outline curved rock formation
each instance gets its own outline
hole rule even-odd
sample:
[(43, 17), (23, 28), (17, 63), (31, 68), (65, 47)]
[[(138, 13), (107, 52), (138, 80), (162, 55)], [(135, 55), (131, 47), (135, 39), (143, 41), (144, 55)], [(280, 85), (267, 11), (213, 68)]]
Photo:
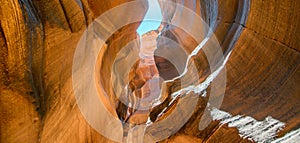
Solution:
[[(211, 29), (222, 48), (226, 63), (226, 89), (224, 99), (221, 106), (206, 110), (207, 105), (213, 107), (210, 92), (212, 87), (208, 83), (206, 91), (197, 92), (195, 88), (212, 76), (221, 64), (222, 59), (215, 58), (215, 68), (211, 69), (205, 52), (202, 48), (191, 59), (187, 56), (193, 54), (196, 48), (206, 35), (211, 35), (210, 31), (206, 31), (202, 38), (196, 39), (185, 30), (169, 23), (175, 19), (180, 21), (178, 14), (182, 9), (174, 4), (169, 6), (160, 1), (165, 23), (161, 35), (157, 40), (157, 49), (155, 53), (155, 62), (159, 74), (165, 81), (169, 80), (163, 87), (164, 101), (149, 111), (150, 121), (155, 122), (162, 121), (172, 115), (176, 109), (182, 112), (187, 104), (196, 104), (196, 109), (190, 113), (181, 113), (190, 116), (185, 125), (173, 135), (161, 142), (268, 142), (286, 142), (299, 140), (300, 114), (300, 90), (299, 86), (300, 76), (300, 33), (300, 2), (289, 0), (283, 1), (269, 0), (265, 1), (233, 0), (224, 1), (214, 0), (173, 0), (173, 2), (184, 5), (203, 19)], [(97, 132), (86, 120), (81, 113), (74, 96), (72, 81), (72, 66), (77, 44), (89, 24), (99, 16), (109, 10), (130, 1), (130, 0), (26, 0), (0, 0), (0, 43), (1, 47), (0, 54), (0, 142), (113, 142)], [(120, 28), (109, 37), (99, 55), (96, 68), (97, 74), (97, 79), (102, 85), (108, 96), (99, 97), (107, 108), (116, 118), (126, 111), (127, 107), (120, 107), (113, 88), (113, 65), (119, 51), (133, 40), (132, 47), (138, 47), (139, 43), (134, 40), (138, 37), (136, 31), (141, 22), (135, 22)], [(184, 69), (177, 69), (172, 62), (172, 55), (167, 55), (170, 59), (158, 55), (171, 50), (183, 50), (187, 52), (181, 55), (182, 60), (177, 63), (184, 65), (194, 63), (198, 74), (188, 73), (180, 78), (190, 79), (182, 83), (176, 77), (184, 73)], [(140, 1), (140, 6), (133, 10), (128, 10), (142, 19), (147, 9), (147, 1)], [(145, 132), (145, 138), (150, 138), (154, 134), (163, 134), (155, 127), (149, 127)], [(187, 102), (194, 96), (200, 97), (195, 103)], [(200, 121), (209, 122), (208, 126), (203, 127), (198, 125)], [(171, 122), (175, 125), (178, 119), (174, 118)], [(210, 46), (210, 40), (205, 46)], [(137, 71), (132, 67), (133, 73)], [(186, 87), (193, 84), (192, 88)]]

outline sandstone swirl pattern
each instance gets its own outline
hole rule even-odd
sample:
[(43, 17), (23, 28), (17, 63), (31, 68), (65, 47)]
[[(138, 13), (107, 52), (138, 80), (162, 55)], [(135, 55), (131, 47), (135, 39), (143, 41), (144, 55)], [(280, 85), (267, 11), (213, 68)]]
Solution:
[[(0, 0), (0, 48), (0, 142), (112, 142), (102, 136), (89, 126), (77, 107), (72, 88), (72, 62), (77, 43), (87, 26), (97, 17), (106, 11), (131, 0)], [(285, 127), (277, 134), (280, 138), (275, 137), (274, 142), (295, 141), (299, 138), (300, 116), (300, 90), (299, 86), (300, 76), (300, 22), (300, 0), (287, 0), (283, 1), (273, 0), (258, 1), (252, 0), (172, 0), (184, 5), (203, 17), (214, 32), (223, 50), (224, 56), (230, 55), (226, 67), (227, 74), (226, 91), (221, 109), (235, 116), (239, 114), (248, 116), (262, 122), (267, 116), (271, 116), (275, 119), (285, 123)], [(213, 121), (205, 130), (199, 131), (198, 126), (205, 108), (209, 95), (199, 98), (196, 109), (187, 123), (174, 135), (161, 142), (252, 142), (246, 138), (240, 137), (238, 128), (230, 127), (226, 124), (218, 124), (223, 121)], [(113, 34), (106, 42), (106, 50), (102, 54), (101, 68), (103, 69), (99, 76), (101, 82), (105, 88), (110, 89), (111, 67), (113, 60), (120, 48), (137, 37), (136, 31), (140, 23), (134, 23), (123, 27)], [(179, 28), (169, 26), (163, 34), (170, 38), (191, 53), (198, 44), (193, 38)], [(203, 75), (204, 79), (211, 74), (204, 54), (202, 50), (195, 60), (198, 64), (199, 75)], [(176, 71), (171, 76), (166, 73), (172, 68), (166, 60), (156, 57), (157, 62), (162, 66), (158, 68), (161, 75), (167, 79), (179, 75)], [(171, 20), (174, 9), (162, 4), (163, 13), (166, 21)], [(143, 18), (147, 7), (146, 1), (144, 5), (135, 9)], [(168, 39), (160, 39), (159, 43), (163, 44)], [(165, 47), (158, 48), (157, 53)], [(108, 101), (116, 100), (112, 97)], [(176, 87), (170, 89), (176, 91)]]

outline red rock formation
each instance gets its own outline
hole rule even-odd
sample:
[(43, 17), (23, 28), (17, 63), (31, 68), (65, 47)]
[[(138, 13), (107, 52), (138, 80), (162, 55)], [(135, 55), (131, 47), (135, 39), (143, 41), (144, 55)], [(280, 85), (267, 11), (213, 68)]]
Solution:
[[(96, 18), (108, 10), (128, 2), (128, 0), (78, 0), (74, 1), (64, 0), (0, 0), (0, 46), (0, 142), (113, 142), (100, 134), (88, 124), (77, 106), (72, 87), (72, 63), (77, 44), (87, 26)], [(230, 54), (226, 67), (227, 80), (225, 97), (220, 109), (228, 112), (234, 116), (238, 114), (249, 116), (262, 121), (269, 115), (285, 124), (285, 128), (277, 135), (282, 136), (291, 131), (298, 129), (300, 124), (299, 95), (300, 67), (299, 18), (300, 2), (291, 0), (281, 1), (271, 0), (263, 1), (231, 0), (227, 1), (193, 0), (188, 1), (172, 0), (184, 5), (202, 17), (212, 29), (222, 48), (225, 57)], [(210, 96), (208, 91), (208, 96), (198, 99), (196, 108), (187, 123), (174, 135), (161, 142), (250, 142), (250, 140), (240, 137), (238, 128), (220, 124), (221, 121), (212, 121), (205, 130), (199, 131), (198, 126)], [(113, 33), (108, 40), (97, 62), (102, 64), (95, 69), (101, 71), (98, 77), (109, 97), (102, 100), (116, 117), (117, 100), (112, 87), (112, 66), (118, 52), (126, 45), (137, 37), (136, 30), (140, 23), (136, 22), (125, 26)], [(200, 42), (178, 27), (165, 24), (162, 36), (167, 37), (182, 47), (190, 54)], [(162, 57), (156, 56), (155, 60), (160, 76), (164, 79), (171, 79), (181, 74), (183, 70), (178, 70), (170, 61)], [(166, 98), (160, 107), (168, 107), (162, 116), (158, 116), (163, 108), (152, 109), (153, 120), (163, 120), (170, 115), (176, 106), (183, 107), (188, 104), (185, 99), (178, 99)], [(204, 52), (200, 51), (194, 59), (200, 76), (199, 82), (204, 81), (211, 72)], [(133, 68), (134, 76), (139, 75), (133, 86), (143, 89), (144, 83), (152, 77), (145, 77), (145, 69), (155, 69), (149, 73), (155, 75), (157, 70), (152, 66)], [(176, 7), (161, 4), (165, 21), (171, 20)], [(168, 45), (172, 45), (168, 39), (160, 38), (158, 42), (158, 48), (155, 53), (169, 49)], [(168, 85), (168, 95), (182, 88), (177, 81)], [(147, 3), (135, 8), (142, 19), (146, 11)], [(145, 116), (133, 118), (133, 123), (140, 123), (145, 121)], [(148, 133), (160, 134), (154, 128), (149, 128)], [(281, 137), (285, 141), (294, 136)], [(183, 61), (187, 60), (187, 55), (182, 55)], [(194, 96), (190, 92), (186, 97)], [(120, 113), (127, 113), (121, 109)], [(177, 119), (173, 119), (174, 125)]]

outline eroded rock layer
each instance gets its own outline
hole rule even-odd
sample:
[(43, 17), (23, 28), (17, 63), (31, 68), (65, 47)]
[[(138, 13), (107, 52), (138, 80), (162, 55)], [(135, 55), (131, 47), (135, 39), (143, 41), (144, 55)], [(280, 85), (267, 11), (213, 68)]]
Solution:
[[(110, 9), (122, 5), (130, 0), (15, 0), (0, 0), (0, 55), (0, 142), (113, 142), (103, 136), (90, 126), (81, 113), (75, 101), (72, 83), (72, 70), (73, 58), (77, 44), (89, 24), (96, 18)], [(251, 121), (262, 121), (266, 119), (266, 123), (272, 122), (269, 116), (285, 124), (280, 132), (271, 132), (270, 141), (279, 142), (297, 141), (299, 137), (300, 117), (300, 90), (299, 86), (300, 76), (300, 14), (300, 0), (279, 1), (275, 0), (260, 1), (240, 0), (215, 1), (207, 0), (172, 0), (177, 3), (185, 6), (204, 19), (215, 35), (223, 51), (224, 57), (229, 57), (225, 66), (227, 75), (226, 84), (226, 90), (223, 102), (220, 108), (235, 117), (239, 114), (251, 117)], [(207, 85), (206, 91), (197, 92), (196, 88), (209, 78), (217, 69), (210, 69), (205, 52), (201, 50), (187, 63), (188, 55), (192, 53), (202, 40), (192, 37), (188, 32), (174, 25), (168, 24), (174, 18), (178, 18), (175, 12), (180, 12), (180, 8), (173, 5), (165, 5), (160, 1), (164, 19), (161, 36), (157, 41), (157, 48), (154, 53), (158, 55), (166, 51), (182, 47), (187, 53), (180, 56), (183, 60), (178, 62), (183, 65), (194, 62), (198, 71), (197, 78), (189, 73), (181, 78), (191, 79), (185, 83), (174, 80), (165, 85), (164, 102), (147, 112), (152, 122), (164, 120), (176, 110), (182, 110), (191, 103), (187, 100), (197, 95), (199, 99), (193, 103), (197, 106), (191, 114), (182, 112), (183, 115), (189, 115), (190, 117), (186, 124), (173, 135), (161, 142), (249, 142), (261, 140), (250, 140), (240, 133), (245, 131), (244, 124), (230, 125), (239, 122), (225, 122), (221, 119), (214, 120), (203, 130), (199, 130), (199, 122), (206, 118), (211, 122), (212, 118), (205, 115), (209, 100), (211, 87)], [(113, 87), (112, 73), (114, 70), (112, 66), (119, 51), (130, 42), (138, 38), (136, 30), (141, 22), (137, 22), (124, 26), (110, 36), (98, 57), (99, 66), (95, 69), (100, 71), (97, 77), (109, 97), (100, 97), (110, 112), (116, 117), (121, 113), (126, 113), (126, 110), (115, 111), (119, 105)], [(161, 56), (155, 56), (156, 70), (152, 73), (161, 75), (162, 80), (170, 80), (181, 75), (185, 69), (177, 69), (172, 63), (172, 53), (169, 60)], [(132, 10), (142, 19), (147, 9), (147, 1), (141, 1), (141, 5)], [(155, 127), (146, 129), (146, 136), (150, 134), (160, 134)], [(132, 122), (137, 123), (145, 123), (145, 116), (134, 118)], [(171, 122), (177, 125), (177, 119), (173, 118)], [(138, 46), (139, 42), (133, 42), (133, 46)], [(193, 82), (193, 88), (187, 88)], [(140, 87), (146, 92), (146, 87)], [(259, 137), (251, 136), (251, 138), (257, 139)], [(261, 134), (267, 133), (262, 129)]]

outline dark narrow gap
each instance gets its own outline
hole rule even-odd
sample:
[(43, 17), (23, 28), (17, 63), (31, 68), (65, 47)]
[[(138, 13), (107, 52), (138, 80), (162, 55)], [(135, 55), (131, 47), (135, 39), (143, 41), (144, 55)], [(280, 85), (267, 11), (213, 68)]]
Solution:
[(62, 0), (59, 0), (60, 5), (63, 11), (66, 21), (71, 32), (72, 34), (74, 31), (72, 28), (69, 17), (68, 16), (68, 15), (63, 2)]
[(84, 17), (86, 27), (88, 27), (89, 23), (89, 17), (87, 13), (88, 13), (88, 7), (81, 1), (83, 0), (80, 0), (82, 5), (82, 9)]

